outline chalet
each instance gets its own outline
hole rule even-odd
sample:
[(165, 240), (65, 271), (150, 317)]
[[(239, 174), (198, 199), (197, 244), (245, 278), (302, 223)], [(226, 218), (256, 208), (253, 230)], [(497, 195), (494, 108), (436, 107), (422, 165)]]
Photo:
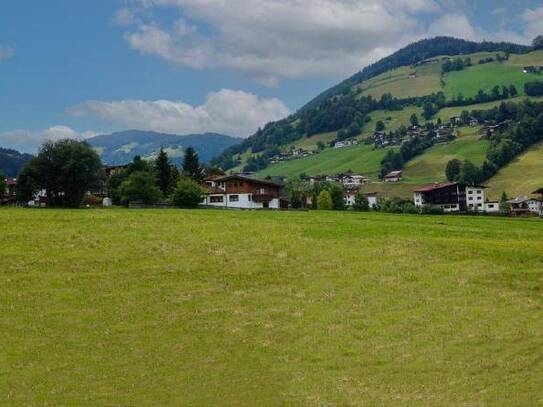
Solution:
[(242, 175), (236, 174), (207, 180), (205, 182), (205, 198), (202, 204), (206, 206), (237, 209), (280, 209), (284, 204), (282, 206), (280, 194), (281, 185), (277, 183), (269, 181), (258, 180)]
[(541, 73), (543, 70), (543, 66), (527, 66), (523, 67), (523, 73), (536, 73), (534, 74)]
[(540, 196), (539, 200), (541, 203), (539, 213), (540, 217), (543, 217), (543, 188), (541, 188), (536, 191), (533, 192), (533, 194), (541, 195)]
[(355, 174), (351, 172), (349, 172), (345, 174), (341, 174), (338, 176), (339, 180), (345, 188), (349, 189), (356, 188), (360, 186), (368, 183), (368, 179), (364, 176)]
[(481, 212), (485, 212), (485, 195), (484, 191), (485, 187), (481, 186), (470, 186), (460, 183), (455, 182), (451, 183), (434, 183), (414, 190), (414, 202), (415, 206), (420, 207), (427, 205), (438, 207), (449, 213), (470, 211)]
[(392, 171), (383, 177), (384, 182), (397, 182), (401, 181), (402, 177), (402, 171)]
[(336, 141), (333, 147), (334, 149), (338, 149), (343, 148), (346, 146), (345, 143), (346, 142), (340, 141), (337, 142)]
[(8, 198), (14, 198), (16, 195), (17, 179), (15, 178), (6, 178), (5, 181), (7, 188), (6, 194)]
[(511, 208), (511, 213), (518, 216), (522, 215), (539, 214), (541, 210), (542, 206), (542, 202), (538, 199), (534, 198), (522, 197), (518, 197), (507, 201)]

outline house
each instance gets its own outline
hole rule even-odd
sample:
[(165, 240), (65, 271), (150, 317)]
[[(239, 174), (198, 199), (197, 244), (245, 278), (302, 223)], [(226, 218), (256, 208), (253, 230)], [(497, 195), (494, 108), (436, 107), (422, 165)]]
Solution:
[(414, 190), (414, 202), (415, 206), (420, 207), (427, 205), (438, 207), (449, 213), (470, 211), (481, 212), (485, 212), (485, 187), (481, 186), (470, 186), (461, 183), (454, 182), (450, 183), (434, 183)]
[(401, 181), (402, 177), (402, 171), (392, 171), (383, 177), (384, 182), (397, 182)]
[(539, 213), (539, 216), (542, 217), (543, 217), (543, 188), (541, 188), (536, 191), (533, 192), (533, 194), (540, 195), (539, 201), (541, 202)]
[[(345, 204), (348, 208), (353, 206), (355, 202), (355, 198), (358, 191), (357, 189), (353, 189), (349, 190), (346, 190), (344, 194), (344, 198)], [(378, 194), (376, 193), (364, 193), (364, 195), (368, 201), (369, 207), (371, 209), (375, 208), (378, 204)]]
[(349, 173), (339, 175), (340, 182), (342, 183), (345, 188), (349, 189), (356, 188), (364, 184), (368, 183), (368, 179), (366, 177), (349, 172)]
[(344, 148), (345, 146), (345, 142), (341, 141), (338, 141), (337, 143), (336, 141), (333, 147), (335, 149)]
[(477, 118), (471, 117), (469, 120), (469, 126), (471, 127), (475, 127), (479, 125), (479, 120)]
[(8, 198), (14, 198), (16, 195), (17, 179), (15, 178), (6, 178), (5, 181), (7, 189), (6, 194)]
[(500, 210), (500, 205), (499, 201), (486, 201), (484, 204), (484, 212), (489, 213), (498, 213)]
[(539, 199), (534, 198), (522, 197), (517, 197), (508, 201), (507, 201), (511, 208), (511, 213), (514, 215), (519, 215), (540, 214), (542, 203)]
[(206, 206), (226, 208), (245, 209), (279, 209), (284, 206), (284, 201), (282, 205), (280, 195), (281, 185), (275, 182), (259, 180), (238, 174), (236, 174), (205, 180), (205, 198), (202, 204)]

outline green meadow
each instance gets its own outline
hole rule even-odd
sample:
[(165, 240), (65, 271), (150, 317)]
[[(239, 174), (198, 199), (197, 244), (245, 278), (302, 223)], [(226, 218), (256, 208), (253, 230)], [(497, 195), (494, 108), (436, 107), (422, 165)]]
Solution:
[(297, 176), (303, 173), (310, 175), (323, 175), (336, 174), (350, 170), (367, 176), (376, 179), (380, 170), (380, 164), (389, 149), (374, 149), (373, 145), (360, 144), (356, 146), (348, 147), (338, 149), (328, 148), (318, 154), (309, 157), (291, 160), (275, 164), (270, 165), (256, 174), (258, 177), (273, 176), (277, 175), (286, 176)]
[(162, 406), (397, 405), (533, 406), (543, 403), (543, 225), (541, 220), (451, 216), (432, 217), (343, 212), (247, 212), (159, 210), (44, 210), (0, 209), (0, 352), (0, 392), (3, 405)]

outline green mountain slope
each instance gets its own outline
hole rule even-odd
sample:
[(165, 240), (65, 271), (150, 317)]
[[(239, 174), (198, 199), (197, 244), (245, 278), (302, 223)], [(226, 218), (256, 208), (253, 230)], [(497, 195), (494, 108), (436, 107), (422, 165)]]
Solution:
[(32, 159), (32, 155), (28, 154), (19, 153), (18, 151), (11, 149), (0, 148), (0, 174), (1, 174), (7, 177), (16, 177), (22, 168)]
[(493, 196), (498, 197), (505, 191), (510, 196), (528, 196), (534, 191), (543, 187), (543, 141), (533, 146), (499, 171), (488, 183), (489, 191)]

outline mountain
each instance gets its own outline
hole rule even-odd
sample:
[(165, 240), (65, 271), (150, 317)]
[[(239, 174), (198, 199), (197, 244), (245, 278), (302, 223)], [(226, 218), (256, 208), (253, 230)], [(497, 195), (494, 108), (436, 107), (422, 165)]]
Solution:
[(7, 177), (16, 177), (22, 168), (32, 159), (32, 155), (28, 154), (24, 154), (19, 152), (15, 150), (10, 149), (0, 148), (0, 173)]
[[(325, 133), (347, 130), (352, 125), (353, 133), (367, 122), (371, 112), (382, 110), (396, 111), (408, 106), (422, 106), (432, 94), (450, 101), (462, 91), (477, 93), (481, 84), (485, 85), (485, 91), (489, 91), (496, 85), (511, 85), (505, 81), (511, 79), (518, 85), (522, 85), (522, 73), (517, 66), (511, 65), (504, 69), (503, 59), (508, 60), (511, 54), (514, 63), (524, 63), (515, 59), (532, 51), (531, 47), (509, 43), (482, 42), (480, 43), (448, 37), (437, 37), (416, 42), (371, 65), (332, 88), (322, 93), (289, 117), (276, 122), (270, 123), (240, 144), (227, 149), (222, 155), (212, 161), (225, 169), (244, 167), (248, 162), (238, 160), (242, 157), (260, 161), (250, 163), (248, 170), (257, 170), (267, 166), (270, 157), (277, 153), (277, 149), (301, 139)], [(479, 74), (462, 81), (464, 78), (454, 77), (459, 72), (453, 72), (449, 75), (442, 74), (441, 63), (443, 58), (473, 55), (473, 64), (481, 69), (476, 70)], [(501, 65), (501, 69), (492, 70), (497, 62)], [(492, 62), (478, 66), (480, 61), (486, 60)], [(496, 61), (496, 53), (501, 53), (500, 62)], [(447, 76), (452, 78), (451, 84), (447, 87)], [(484, 71), (489, 71), (491, 75), (487, 78)]]
[(211, 158), (220, 154), (227, 148), (240, 143), (243, 139), (213, 133), (186, 135), (180, 135), (166, 134), (149, 131), (130, 130), (106, 135), (101, 135), (86, 140), (100, 155), (104, 163), (111, 165), (120, 165), (131, 161), (137, 155), (147, 158), (153, 157), (162, 146), (167, 152), (172, 162), (178, 165), (182, 163), (185, 148), (192, 147), (197, 151), (202, 163), (207, 163)]
[[(471, 161), (478, 173), (478, 182), (494, 185), (493, 177), (501, 177), (492, 192), (503, 186), (515, 193), (521, 190), (525, 194), (532, 192), (527, 185), (517, 188), (519, 171), (535, 174), (542, 172), (543, 149), (537, 148), (524, 158), (524, 152), (543, 138), (543, 117), (538, 116), (543, 110), (543, 104), (524, 102), (529, 95), (533, 102), (543, 101), (543, 50), (509, 43), (473, 42), (446, 37), (437, 37), (412, 44), (368, 67), (318, 96), (292, 115), (282, 120), (268, 124), (240, 144), (229, 148), (211, 162), (224, 170), (254, 172), (257, 177), (337, 174), (350, 170), (366, 175), (371, 181), (367, 190), (389, 196), (411, 197), (414, 186), (445, 180), (445, 168), (450, 160)], [(391, 170), (404, 170), (403, 182), (396, 184), (387, 184), (380, 182), (382, 176)], [(487, 128), (502, 122), (510, 123), (494, 134)], [(332, 148), (337, 141), (348, 141), (348, 148)], [(420, 130), (412, 129), (413, 119), (419, 124)], [(530, 185), (539, 183), (539, 177), (532, 177)], [(517, 155), (521, 163), (511, 162)]]

